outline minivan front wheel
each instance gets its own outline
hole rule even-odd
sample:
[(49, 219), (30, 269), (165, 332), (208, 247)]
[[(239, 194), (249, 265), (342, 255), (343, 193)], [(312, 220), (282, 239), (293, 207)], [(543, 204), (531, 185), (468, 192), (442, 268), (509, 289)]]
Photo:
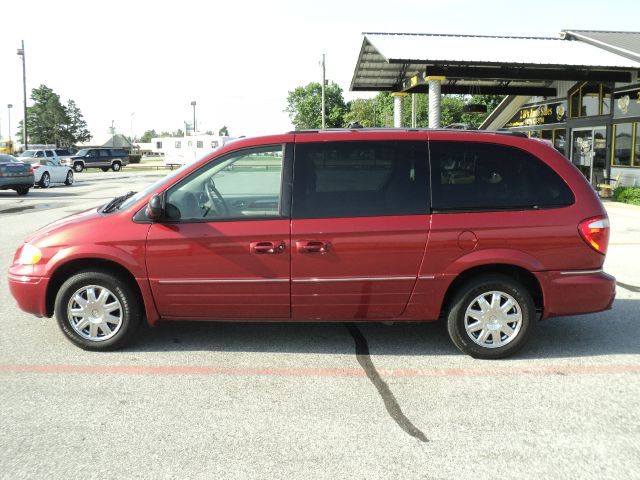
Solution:
[(114, 162), (111, 167), (114, 172), (120, 171), (121, 170), (121, 166), (120, 162)]
[(522, 348), (535, 329), (536, 321), (536, 312), (534, 303), (530, 293), (521, 283), (505, 275), (494, 274), (481, 276), (462, 285), (454, 297), (447, 318), (447, 326), (450, 338), (461, 351), (475, 358), (492, 359), (507, 357)]
[(61, 330), (72, 343), (86, 350), (101, 351), (113, 350), (124, 346), (136, 332), (141, 322), (141, 311), (135, 290), (127, 283), (108, 272), (98, 271), (87, 271), (76, 274), (63, 283), (56, 298), (55, 309), (57, 321)]

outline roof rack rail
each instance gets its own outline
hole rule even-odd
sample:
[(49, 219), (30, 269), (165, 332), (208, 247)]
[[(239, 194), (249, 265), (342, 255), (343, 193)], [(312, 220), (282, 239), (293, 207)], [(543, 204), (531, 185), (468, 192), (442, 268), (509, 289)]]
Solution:
[(401, 128), (383, 127), (347, 127), (343, 128), (308, 129), (300, 130), (295, 130), (287, 132), (289, 134), (302, 134), (325, 133), (367, 132), (392, 132), (396, 131), (415, 132), (427, 132), (431, 131), (448, 132), (458, 132), (462, 134), (494, 134), (507, 135), (521, 137), (527, 137), (526, 133), (519, 131), (515, 131), (507, 129), (489, 130), (476, 130), (453, 128), (415, 128), (405, 127)]

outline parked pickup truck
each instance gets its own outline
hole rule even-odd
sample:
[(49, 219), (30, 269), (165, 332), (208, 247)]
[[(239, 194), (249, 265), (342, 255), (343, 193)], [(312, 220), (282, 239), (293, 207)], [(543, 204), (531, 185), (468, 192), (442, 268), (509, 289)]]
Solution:
[(86, 168), (100, 168), (105, 172), (109, 170), (118, 171), (124, 166), (129, 165), (129, 158), (126, 150), (115, 148), (93, 148), (89, 149), (82, 149), (75, 154), (63, 160), (63, 164), (72, 167), (75, 172), (81, 172)]
[(0, 154), (0, 190), (13, 189), (20, 195), (26, 195), (34, 185), (34, 173), (28, 164), (18, 161), (10, 155)]
[(52, 161), (57, 164), (59, 163), (61, 159), (54, 149), (29, 149), (21, 153), (17, 158), (18, 160), (23, 161), (31, 161), (34, 159), (47, 159)]

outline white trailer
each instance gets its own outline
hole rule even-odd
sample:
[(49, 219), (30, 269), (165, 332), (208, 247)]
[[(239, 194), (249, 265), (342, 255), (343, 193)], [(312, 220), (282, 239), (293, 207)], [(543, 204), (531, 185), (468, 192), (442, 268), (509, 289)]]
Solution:
[(183, 137), (161, 137), (152, 139), (152, 151), (154, 155), (162, 156), (165, 164), (169, 166), (180, 166), (194, 161), (216, 149), (237, 138), (238, 137), (206, 135), (194, 135)]

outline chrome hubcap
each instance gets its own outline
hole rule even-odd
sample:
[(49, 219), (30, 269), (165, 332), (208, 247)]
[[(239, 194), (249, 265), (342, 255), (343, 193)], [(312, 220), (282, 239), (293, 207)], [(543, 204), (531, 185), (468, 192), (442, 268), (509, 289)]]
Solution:
[(469, 305), (465, 313), (464, 322), (465, 330), (473, 342), (485, 348), (497, 348), (508, 344), (516, 338), (522, 326), (522, 309), (516, 300), (505, 292), (495, 291), (490, 291), (477, 296)]
[(106, 340), (114, 336), (122, 326), (123, 312), (121, 304), (117, 297), (107, 288), (96, 285), (89, 285), (81, 288), (72, 295), (68, 303), (68, 317), (72, 328), (85, 339), (98, 342)]

